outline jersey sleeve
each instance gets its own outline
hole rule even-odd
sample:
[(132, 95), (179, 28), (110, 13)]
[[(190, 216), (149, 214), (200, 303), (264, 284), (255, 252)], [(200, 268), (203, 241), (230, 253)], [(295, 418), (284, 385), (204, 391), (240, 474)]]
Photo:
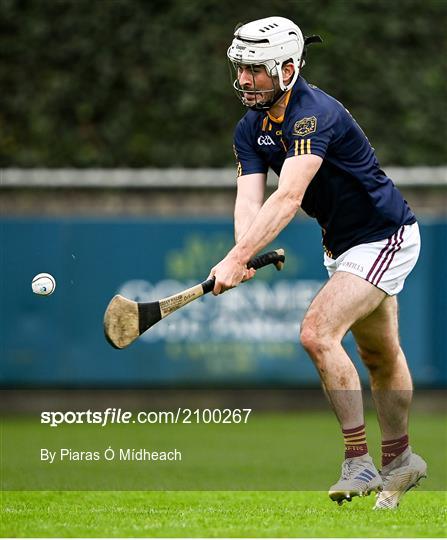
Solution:
[(237, 172), (238, 177), (245, 175), (257, 173), (267, 173), (268, 169), (268, 165), (263, 158), (263, 157), (256, 152), (253, 142), (253, 136), (250, 132), (244, 118), (237, 124), (234, 136), (234, 143), (233, 148), (236, 160)]
[(337, 137), (338, 116), (338, 112), (336, 108), (320, 111), (306, 111), (296, 111), (288, 125), (288, 131), (285, 135), (287, 139), (288, 146), (287, 157), (309, 154), (313, 154), (324, 158), (328, 148), (332, 140)]

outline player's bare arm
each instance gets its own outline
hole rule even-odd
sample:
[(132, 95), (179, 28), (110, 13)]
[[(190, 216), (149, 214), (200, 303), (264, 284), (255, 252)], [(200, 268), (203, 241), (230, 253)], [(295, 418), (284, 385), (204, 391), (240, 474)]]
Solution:
[(218, 295), (228, 289), (238, 285), (243, 279), (247, 279), (250, 275), (246, 268), (246, 264), (252, 255), (258, 252), (276, 238), (281, 231), (294, 217), (300, 206), (306, 190), (322, 163), (320, 156), (311, 155), (291, 157), (285, 160), (281, 173), (277, 190), (267, 199), (257, 214), (253, 222), (246, 233), (236, 245), (219, 264), (212, 269), (211, 274), (215, 276), (215, 286), (212, 294)]
[[(243, 175), (238, 178), (237, 189), (237, 194), (234, 212), (234, 223), (235, 243), (238, 243), (251, 226), (264, 201), (266, 178), (267, 175), (263, 173), (254, 173), (256, 174)], [(250, 279), (255, 276), (256, 270), (252, 269), (245, 274), (243, 281)]]
[(235, 243), (238, 243), (250, 227), (263, 204), (264, 200), (266, 178), (266, 174), (262, 173), (256, 173), (254, 174), (244, 175), (239, 177), (237, 183), (237, 195), (235, 204), (234, 215)]

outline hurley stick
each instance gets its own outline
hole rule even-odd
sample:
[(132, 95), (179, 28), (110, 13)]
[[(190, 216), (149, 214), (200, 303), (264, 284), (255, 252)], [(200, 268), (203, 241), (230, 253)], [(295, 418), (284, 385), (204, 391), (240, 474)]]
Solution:
[[(212, 278), (174, 295), (154, 302), (136, 302), (119, 295), (114, 296), (106, 309), (104, 317), (104, 332), (106, 338), (112, 346), (118, 349), (122, 349), (128, 346), (147, 330), (162, 319), (194, 300), (212, 291), (214, 287), (215, 277)], [(278, 249), (258, 256), (248, 262), (247, 267), (257, 269), (272, 264), (280, 271), (285, 263), (284, 249)]]

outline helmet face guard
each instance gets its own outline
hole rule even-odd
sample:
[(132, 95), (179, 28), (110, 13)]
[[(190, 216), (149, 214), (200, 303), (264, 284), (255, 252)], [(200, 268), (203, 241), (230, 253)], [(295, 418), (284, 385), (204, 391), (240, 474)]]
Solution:
[[(241, 86), (239, 82), (238, 70), (241, 64), (239, 64), (230, 60), (229, 63), (230, 74), (233, 88), (239, 100), (247, 107), (256, 110), (268, 110), (284, 93), (280, 88), (278, 83), (271, 74), (267, 66), (262, 64), (271, 80), (271, 88), (267, 89), (261, 89), (257, 88), (256, 83), (254, 68), (261, 66), (261, 64), (257, 65), (251, 64), (248, 67), (250, 68), (252, 77), (252, 86), (248, 89)], [(254, 96), (255, 100), (253, 101), (246, 98), (246, 94)]]

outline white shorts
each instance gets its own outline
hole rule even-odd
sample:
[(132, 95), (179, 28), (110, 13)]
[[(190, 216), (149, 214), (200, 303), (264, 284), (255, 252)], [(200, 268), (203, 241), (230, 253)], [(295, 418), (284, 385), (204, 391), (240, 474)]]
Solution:
[(406, 278), (416, 264), (420, 250), (420, 239), (418, 223), (401, 226), (393, 235), (386, 239), (380, 241), (362, 244), (353, 247), (343, 253), (335, 260), (324, 254), (324, 263), (330, 277), (337, 271), (348, 272), (363, 278), (391, 296), (399, 293), (402, 289)]

